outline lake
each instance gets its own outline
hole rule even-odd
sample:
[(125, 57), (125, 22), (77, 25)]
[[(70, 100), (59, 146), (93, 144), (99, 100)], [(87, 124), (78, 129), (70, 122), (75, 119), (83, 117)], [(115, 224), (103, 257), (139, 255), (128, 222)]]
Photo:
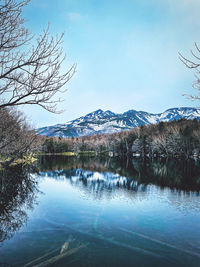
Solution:
[(200, 165), (196, 161), (158, 160), (145, 162), (131, 159), (97, 158), (83, 158), (55, 156), (40, 157), (36, 166), (14, 167), (1, 172), (0, 186), (1, 190), (0, 209), (0, 266), (110, 266), (200, 266)]

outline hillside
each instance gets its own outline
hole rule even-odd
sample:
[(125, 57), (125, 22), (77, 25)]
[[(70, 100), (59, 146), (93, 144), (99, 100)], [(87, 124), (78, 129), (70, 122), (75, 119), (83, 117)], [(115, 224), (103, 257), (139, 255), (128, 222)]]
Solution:
[(196, 119), (200, 121), (200, 109), (196, 108), (186, 107), (182, 107), (180, 108), (172, 108), (165, 111), (163, 113), (155, 114), (142, 111), (130, 110), (126, 112), (119, 114), (110, 111), (97, 110), (79, 118), (63, 124), (59, 124), (52, 126), (44, 127), (37, 129), (37, 134), (45, 136), (54, 137), (76, 137), (92, 135), (97, 134), (108, 134), (132, 129), (139, 126), (144, 125), (150, 125), (155, 124), (162, 121), (167, 122), (180, 119), (182, 118), (187, 119)]

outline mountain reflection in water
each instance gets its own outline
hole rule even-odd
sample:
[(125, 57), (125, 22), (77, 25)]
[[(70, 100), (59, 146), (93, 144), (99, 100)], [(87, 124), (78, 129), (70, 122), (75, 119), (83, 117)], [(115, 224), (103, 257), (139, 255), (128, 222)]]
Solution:
[[(160, 198), (160, 202), (163, 199), (168, 201), (170, 205), (174, 206), (178, 209), (186, 211), (189, 210), (193, 210), (200, 211), (200, 204), (198, 199), (194, 200), (193, 196), (199, 196), (200, 190), (200, 167), (198, 163), (194, 161), (169, 160), (143, 161), (126, 159), (126, 160), (107, 158), (89, 158), (47, 157), (41, 158), (40, 176), (47, 177), (58, 180), (65, 180), (74, 186), (79, 188), (84, 194), (86, 198), (91, 197), (95, 200), (117, 198), (119, 193), (126, 194), (127, 201), (139, 198), (141, 201), (148, 197), (152, 197), (155, 195)], [(184, 194), (184, 203), (181, 199)]]
[(173, 190), (187, 192), (194, 191), (197, 195), (200, 191), (200, 171), (199, 164), (194, 161), (164, 160), (148, 161), (132, 160), (128, 159), (124, 160), (107, 158), (95, 158), (53, 157), (42, 157), (40, 160), (40, 172), (41, 176), (47, 175), (55, 179), (61, 179), (68, 178), (72, 184), (79, 184), (81, 183), (87, 187), (97, 187), (100, 191), (106, 189), (114, 190), (117, 188), (122, 188), (135, 191), (145, 191), (148, 189), (148, 185), (156, 185), (161, 188), (165, 188), (167, 187)]
[(36, 166), (18, 166), (5, 170), (0, 173), (0, 266), (4, 263), (16, 266), (119, 266), (176, 266), (199, 266), (200, 258), (200, 244), (198, 236), (198, 228), (200, 221), (200, 203), (199, 199), (200, 187), (200, 171), (199, 164), (194, 161), (165, 160), (147, 161), (113, 158), (84, 158), (53, 156), (45, 156), (39, 158)]

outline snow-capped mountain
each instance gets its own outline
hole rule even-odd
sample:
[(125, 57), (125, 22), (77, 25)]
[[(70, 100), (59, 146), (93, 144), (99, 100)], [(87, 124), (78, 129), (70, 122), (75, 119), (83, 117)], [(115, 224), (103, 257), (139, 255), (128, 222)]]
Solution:
[(121, 131), (125, 130), (129, 130), (138, 126), (144, 125), (148, 125), (157, 123), (161, 121), (168, 122), (173, 120), (177, 120), (182, 118), (187, 119), (196, 119), (200, 121), (200, 108), (182, 107), (180, 108), (172, 108), (167, 110), (162, 113), (154, 114), (142, 111), (130, 110), (126, 112), (120, 114), (114, 113), (108, 110), (104, 111), (100, 109), (79, 118), (63, 124), (59, 124), (52, 126), (40, 128), (37, 130), (37, 134), (51, 137), (55, 136), (60, 137), (76, 137), (97, 134), (101, 134), (112, 133)]

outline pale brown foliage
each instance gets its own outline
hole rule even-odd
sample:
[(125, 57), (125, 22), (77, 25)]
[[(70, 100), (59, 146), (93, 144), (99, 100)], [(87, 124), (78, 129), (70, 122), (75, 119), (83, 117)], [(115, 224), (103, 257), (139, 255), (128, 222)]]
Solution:
[(4, 161), (10, 164), (14, 159), (23, 157), (23, 155), (34, 151), (38, 150), (40, 146), (40, 141), (37, 137), (35, 133), (27, 123), (25, 118), (22, 113), (13, 108), (1, 108), (0, 111), (0, 157), (3, 157)]

